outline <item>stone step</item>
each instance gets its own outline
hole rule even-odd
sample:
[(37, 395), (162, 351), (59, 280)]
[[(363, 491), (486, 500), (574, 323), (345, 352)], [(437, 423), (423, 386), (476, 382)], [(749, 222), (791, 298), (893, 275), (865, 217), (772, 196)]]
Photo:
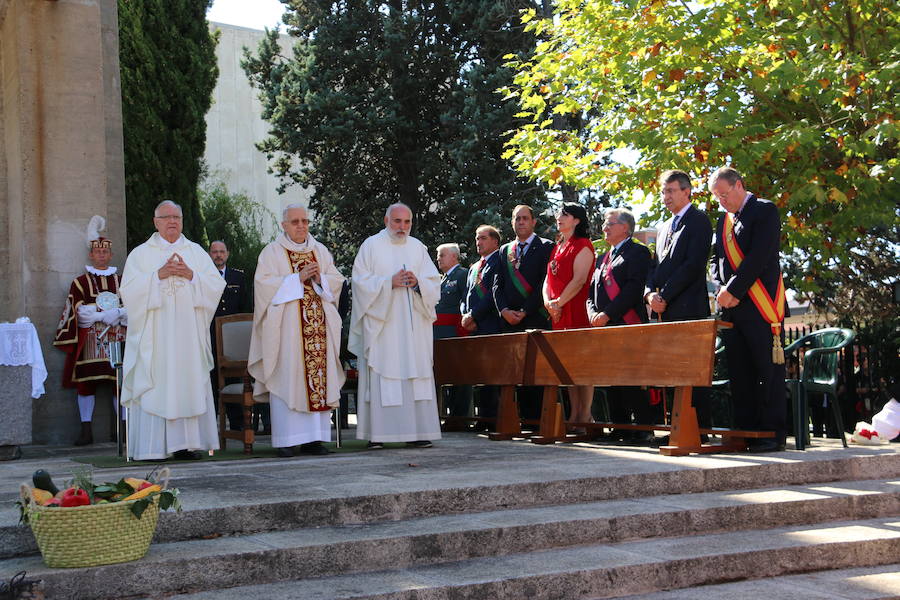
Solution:
[[(171, 596), (179, 600), (241, 600), (248, 598), (323, 600), (521, 600), (590, 600), (658, 593), (668, 590), (690, 590), (690, 594), (679, 598), (718, 597), (751, 598), (746, 596), (707, 595), (708, 585), (732, 581), (756, 580), (833, 569), (849, 569), (890, 565), (893, 572), (900, 552), (900, 522), (892, 517), (751, 531), (653, 539), (606, 544), (596, 544), (538, 552), (472, 559), (433, 565), (205, 591)], [(829, 598), (833, 595), (787, 594), (783, 591), (771, 594), (771, 598)], [(883, 598), (896, 596), (879, 589), (868, 597)], [(752, 599), (761, 597), (753, 591)]]
[(150, 588), (157, 593), (172, 593), (188, 589), (206, 590), (245, 585), (252, 582), (273, 582), (365, 571), (416, 568), (447, 562), (532, 552), (583, 545), (614, 544), (633, 539), (661, 540), (701, 533), (736, 532), (752, 528), (807, 525), (820, 528), (823, 522), (900, 516), (900, 480), (865, 480), (830, 484), (658, 496), (440, 516), (342, 526), (330, 526), (154, 544), (144, 559), (131, 563), (84, 569), (48, 569), (38, 555), (0, 560), (0, 579), (25, 569), (31, 577), (41, 577), (52, 598), (111, 597), (137, 595)]
[(699, 598), (729, 598), (735, 600), (757, 600), (762, 597), (771, 600), (883, 600), (900, 598), (900, 562), (891, 565), (845, 569), (838, 569), (763, 579), (757, 579), (647, 594), (626, 596), (626, 600), (695, 600)]
[[(171, 485), (181, 488), (186, 509), (181, 513), (161, 512), (155, 543), (330, 525), (356, 524), (503, 509), (553, 505), (563, 498), (572, 503), (728, 490), (752, 489), (764, 482), (768, 485), (798, 485), (846, 480), (900, 477), (900, 453), (860, 455), (818, 461), (813, 453), (803, 454), (803, 461), (773, 457), (698, 457), (670, 458), (648, 453), (645, 464), (632, 458), (643, 454), (630, 450), (609, 450), (604, 453), (628, 455), (627, 471), (607, 476), (552, 478), (546, 464), (534, 464), (527, 478), (510, 470), (492, 473), (489, 484), (467, 483), (463, 469), (440, 473), (440, 481), (424, 489), (401, 489), (393, 493), (383, 493), (384, 482), (369, 486), (375, 494), (350, 493), (337, 482), (330, 489), (308, 491), (301, 476), (295, 476), (278, 461), (259, 461), (252, 476), (234, 477), (222, 463), (201, 467), (179, 467)], [(38, 552), (31, 530), (15, 524), (11, 509), (4, 525), (0, 525), (0, 559), (28, 555)], [(663, 459), (677, 467), (660, 470), (657, 462)], [(567, 466), (564, 459), (552, 467), (559, 473)], [(468, 481), (484, 481), (489, 478), (468, 474)], [(402, 484), (394, 476), (387, 480), (395, 488)], [(327, 469), (329, 461), (314, 463), (318, 469)], [(209, 469), (223, 470), (222, 476), (210, 475)], [(422, 486), (420, 473), (416, 484)]]

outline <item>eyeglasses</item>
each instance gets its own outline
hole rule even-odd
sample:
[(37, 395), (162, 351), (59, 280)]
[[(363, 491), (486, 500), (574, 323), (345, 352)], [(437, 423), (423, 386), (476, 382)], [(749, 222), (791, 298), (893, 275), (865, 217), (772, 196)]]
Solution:
[(182, 220), (182, 216), (178, 215), (164, 215), (162, 216), (155, 216), (154, 218), (162, 220)]
[(731, 192), (736, 186), (736, 184), (731, 184), (725, 192), (712, 191), (713, 195), (719, 200), (729, 197), (728, 196)]

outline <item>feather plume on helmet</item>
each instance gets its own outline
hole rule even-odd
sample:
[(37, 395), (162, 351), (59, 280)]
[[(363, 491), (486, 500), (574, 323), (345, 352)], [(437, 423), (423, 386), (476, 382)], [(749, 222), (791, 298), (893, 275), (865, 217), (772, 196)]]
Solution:
[(102, 216), (94, 215), (90, 220), (87, 226), (86, 235), (86, 241), (89, 249), (98, 248), (107, 248), (111, 249), (111, 240), (102, 236), (100, 232), (105, 231), (106, 227), (106, 220)]

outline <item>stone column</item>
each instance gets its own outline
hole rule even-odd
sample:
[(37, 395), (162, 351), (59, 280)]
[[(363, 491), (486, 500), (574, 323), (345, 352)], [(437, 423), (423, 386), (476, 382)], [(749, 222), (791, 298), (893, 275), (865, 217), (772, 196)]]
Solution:
[[(89, 218), (96, 213), (107, 217), (107, 236), (113, 240), (114, 263), (121, 268), (126, 255), (123, 147), (118, 46), (117, 7), (116, 0), (0, 0), (0, 279), (0, 322), (27, 315), (37, 327), (49, 373), (44, 397), (34, 402), (33, 435), (35, 443), (69, 443), (77, 436), (78, 416), (73, 390), (62, 390), (59, 384), (64, 354), (53, 348), (52, 341), (71, 280), (83, 271), (88, 258), (83, 234)], [(94, 436), (108, 436), (109, 391), (104, 397), (98, 394)]]

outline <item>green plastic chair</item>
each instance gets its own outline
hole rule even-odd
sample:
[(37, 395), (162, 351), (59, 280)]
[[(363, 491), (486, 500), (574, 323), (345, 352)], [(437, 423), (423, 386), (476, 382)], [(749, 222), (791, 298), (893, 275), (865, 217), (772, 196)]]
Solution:
[(809, 428), (807, 406), (808, 394), (820, 393), (825, 395), (827, 403), (831, 406), (836, 426), (840, 432), (843, 446), (848, 447), (841, 413), (837, 397), (839, 351), (853, 341), (855, 334), (854, 330), (842, 328), (827, 328), (812, 332), (795, 341), (785, 348), (786, 359), (793, 353), (805, 350), (799, 379), (787, 379), (786, 383), (791, 393), (793, 407), (795, 442), (797, 450), (804, 450), (809, 441)]

